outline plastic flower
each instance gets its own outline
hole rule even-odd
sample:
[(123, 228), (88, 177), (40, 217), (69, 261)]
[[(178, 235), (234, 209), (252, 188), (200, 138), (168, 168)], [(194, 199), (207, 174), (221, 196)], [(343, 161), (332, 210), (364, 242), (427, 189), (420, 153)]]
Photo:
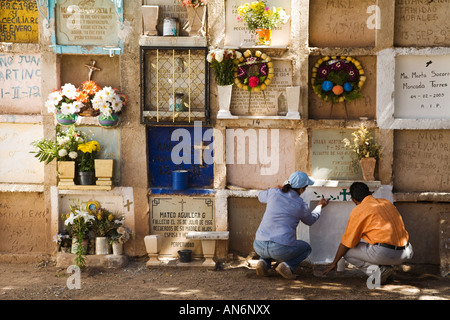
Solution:
[(90, 153), (98, 151), (100, 151), (100, 146), (98, 142), (96, 141), (91, 141), (78, 145), (78, 150), (82, 151), (84, 153)]
[(78, 153), (75, 151), (71, 151), (71, 153), (70, 151), (68, 155), (70, 157), (68, 158), (75, 159), (78, 157)]
[(62, 95), (66, 96), (69, 99), (75, 100), (76, 99), (78, 95), (78, 91), (76, 87), (70, 83), (66, 83), (61, 89), (62, 91)]
[(222, 86), (226, 85), (230, 85), (234, 83), (234, 73), (237, 67), (237, 60), (241, 58), (242, 54), (240, 52), (233, 49), (211, 49), (207, 56), (207, 60), (210, 64), (211, 68), (213, 68), (215, 73), (215, 78), (218, 85)]
[(258, 86), (259, 82), (259, 78), (255, 76), (253, 76), (249, 78), (249, 87), (253, 88), (257, 86)]

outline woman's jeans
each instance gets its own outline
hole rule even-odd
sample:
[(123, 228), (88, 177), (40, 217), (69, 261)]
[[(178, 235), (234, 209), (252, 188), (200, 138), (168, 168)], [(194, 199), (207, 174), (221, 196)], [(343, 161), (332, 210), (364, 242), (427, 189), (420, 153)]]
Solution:
[(260, 256), (260, 260), (264, 260), (270, 269), (272, 259), (281, 261), (286, 263), (291, 269), (294, 272), (298, 265), (309, 256), (312, 250), (310, 246), (306, 241), (296, 240), (296, 244), (293, 246), (282, 245), (272, 241), (263, 241), (255, 240), (253, 244), (254, 249), (256, 253)]

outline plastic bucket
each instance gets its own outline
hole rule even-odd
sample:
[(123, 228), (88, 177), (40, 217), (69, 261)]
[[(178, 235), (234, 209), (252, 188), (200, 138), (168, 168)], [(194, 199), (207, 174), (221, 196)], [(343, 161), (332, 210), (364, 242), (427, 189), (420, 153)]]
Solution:
[(179, 257), (179, 261), (182, 262), (190, 262), (191, 260), (191, 255), (192, 251), (190, 250), (180, 250), (178, 251)]
[(188, 171), (186, 170), (175, 170), (177, 171), (172, 171), (172, 188), (175, 190), (183, 190), (187, 188), (188, 175)]

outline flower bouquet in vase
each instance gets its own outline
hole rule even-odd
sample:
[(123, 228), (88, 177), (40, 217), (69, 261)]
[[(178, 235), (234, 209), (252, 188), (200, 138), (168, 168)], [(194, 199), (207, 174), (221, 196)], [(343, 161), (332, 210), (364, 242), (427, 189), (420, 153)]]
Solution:
[(111, 87), (104, 87), (103, 89), (97, 92), (92, 100), (92, 105), (94, 109), (99, 111), (101, 113), (98, 117), (99, 124), (105, 127), (112, 127), (118, 124), (119, 119), (118, 115), (122, 110), (123, 107), (127, 105), (128, 99), (126, 95), (119, 92), (118, 90)]
[(256, 32), (255, 45), (271, 46), (271, 40), (272, 30), (281, 24), (285, 24), (289, 19), (289, 15), (287, 15), (284, 9), (280, 7), (270, 7), (266, 5), (265, 1), (254, 1), (250, 3), (246, 3), (238, 7), (238, 13), (237, 20), (246, 22), (249, 29)]
[(45, 104), (49, 113), (55, 113), (57, 122), (63, 125), (69, 125), (73, 124), (77, 121), (78, 115), (80, 111), (84, 104), (79, 100), (80, 91), (71, 83), (66, 83), (60, 90), (55, 90), (49, 94), (48, 99)]

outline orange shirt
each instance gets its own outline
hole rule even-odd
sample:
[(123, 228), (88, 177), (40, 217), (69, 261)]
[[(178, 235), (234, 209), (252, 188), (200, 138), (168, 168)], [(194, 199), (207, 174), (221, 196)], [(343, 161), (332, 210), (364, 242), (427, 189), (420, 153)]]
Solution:
[(390, 244), (396, 246), (404, 246), (408, 241), (409, 237), (400, 214), (394, 205), (386, 199), (376, 199), (372, 196), (366, 196), (361, 203), (354, 208), (350, 215), (346, 230), (341, 240), (341, 244), (349, 248), (353, 248), (359, 243), (361, 238), (370, 244), (381, 243)]

